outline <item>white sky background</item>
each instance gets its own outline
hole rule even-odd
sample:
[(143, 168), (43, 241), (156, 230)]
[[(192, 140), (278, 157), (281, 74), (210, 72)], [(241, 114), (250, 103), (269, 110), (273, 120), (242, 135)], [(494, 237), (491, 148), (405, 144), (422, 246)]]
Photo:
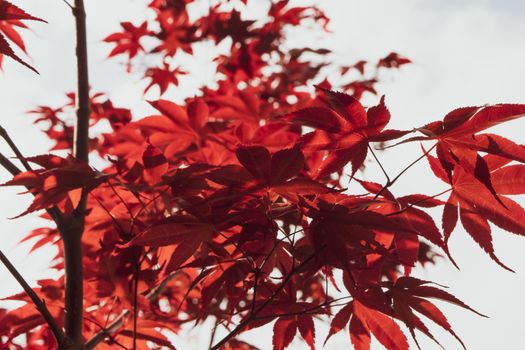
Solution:
[[(394, 50), (412, 59), (415, 63), (392, 74), (384, 74), (379, 90), (386, 95), (386, 101), (393, 115), (393, 127), (410, 128), (440, 118), (455, 107), (503, 102), (525, 103), (524, 84), (525, 74), (525, 2), (518, 0), (448, 0), (434, 1), (412, 0), (322, 0), (322, 4), (332, 21), (332, 36), (322, 40), (295, 34), (293, 40), (309, 45), (321, 42), (334, 49), (339, 62), (350, 64), (360, 59), (374, 60)], [(525, 239), (494, 229), (495, 250), (501, 260), (518, 273), (512, 274), (499, 267), (461, 230), (457, 228), (451, 241), (452, 253), (461, 268), (460, 272), (444, 261), (437, 267), (417, 272), (418, 276), (451, 286), (450, 292), (491, 318), (486, 320), (465, 310), (440, 304), (454, 328), (470, 349), (497, 349), (518, 350), (523, 348), (523, 313), (525, 309)], [(32, 124), (32, 118), (24, 113), (39, 104), (57, 105), (64, 102), (64, 92), (72, 90), (75, 84), (73, 22), (68, 9), (60, 0), (12, 1), (31, 13), (49, 21), (48, 25), (32, 24), (35, 33), (25, 33), (26, 42), (34, 64), (40, 72), (38, 76), (8, 59), (4, 60), (4, 73), (0, 74), (0, 122), (10, 133), (25, 154), (29, 155), (45, 153), (50, 144)], [(87, 0), (91, 74), (91, 84), (95, 90), (107, 91), (116, 105), (131, 108), (137, 117), (149, 113), (141, 95), (144, 85), (139, 83), (139, 77), (126, 75), (118, 60), (104, 60), (110, 48), (100, 40), (113, 31), (119, 30), (119, 21), (143, 18), (145, 1), (135, 0)], [(5, 219), (21, 213), (29, 203), (28, 196), (16, 196), (17, 189), (0, 188), (0, 223), (1, 247), (29, 281), (52, 275), (45, 271), (53, 252), (40, 251), (29, 256), (27, 245), (16, 244), (24, 234), (39, 223), (33, 215), (12, 221)], [(394, 188), (394, 193), (437, 193), (442, 188), (423, 164), (410, 170)], [(380, 156), (390, 174), (395, 174), (418, 155), (418, 147), (414, 144), (400, 147)], [(525, 121), (517, 121), (505, 127), (498, 128), (498, 132), (520, 143), (524, 142)], [(6, 296), (20, 290), (2, 266), (0, 270), (0, 296)], [(266, 330), (246, 333), (246, 337), (266, 350), (271, 348), (271, 332)], [(446, 349), (460, 349), (459, 345), (451, 336), (430, 327)], [(326, 349), (348, 348), (348, 335), (340, 334), (328, 342)], [(420, 336), (423, 349), (431, 350), (440, 348)], [(203, 340), (207, 344), (208, 334), (194, 332), (192, 341)], [(328, 330), (318, 327), (318, 340), (320, 346)], [(0, 170), (0, 182), (8, 179), (6, 172)], [(6, 146), (0, 142), (0, 152), (10, 154)], [(177, 343), (182, 349), (191, 349), (178, 338)], [(370, 164), (369, 178), (374, 179), (374, 165)], [(204, 72), (196, 80), (204, 80)], [(177, 93), (171, 91), (165, 98)], [(155, 92), (147, 97), (156, 98)]]

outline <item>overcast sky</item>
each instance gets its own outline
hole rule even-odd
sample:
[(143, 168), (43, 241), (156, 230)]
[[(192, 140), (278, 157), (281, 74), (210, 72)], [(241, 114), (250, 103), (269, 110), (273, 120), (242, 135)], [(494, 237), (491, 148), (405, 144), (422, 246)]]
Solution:
[[(320, 41), (334, 49), (337, 61), (349, 64), (361, 59), (377, 59), (394, 50), (410, 58), (415, 62), (392, 74), (385, 74), (380, 88), (392, 113), (394, 126), (401, 128), (414, 127), (439, 118), (456, 107), (501, 102), (525, 103), (525, 0), (448, 0), (434, 1), (412, 0), (319, 0), (331, 19), (333, 35)], [(525, 238), (502, 232), (494, 228), (495, 251), (503, 262), (515, 270), (515, 274), (505, 271), (492, 262), (462, 230), (455, 231), (451, 243), (452, 252), (461, 268), (460, 272), (444, 261), (438, 267), (418, 272), (418, 276), (450, 286), (451, 292), (491, 318), (484, 319), (466, 311), (443, 305), (443, 309), (454, 327), (469, 349), (523, 349), (523, 314), (525, 310)], [(26, 33), (25, 37), (33, 63), (42, 74), (38, 76), (6, 59), (0, 79), (0, 123), (10, 132), (26, 155), (45, 153), (50, 145), (31, 124), (31, 118), (24, 113), (39, 104), (58, 104), (64, 101), (64, 92), (74, 88), (74, 47), (71, 15), (61, 0), (13, 1), (31, 13), (50, 21), (47, 25), (33, 24), (34, 33)], [(107, 91), (117, 104), (139, 111), (139, 115), (148, 111), (141, 97), (142, 85), (138, 86), (138, 77), (125, 75), (117, 60), (104, 61), (109, 48), (99, 41), (109, 33), (118, 29), (118, 22), (143, 16), (145, 0), (87, 0), (92, 86), (97, 90)], [(20, 213), (28, 205), (29, 197), (16, 196), (16, 190), (2, 188), (0, 194), (0, 223), (1, 247), (30, 281), (47, 276), (46, 266), (53, 252), (40, 252), (27, 256), (27, 246), (17, 246), (16, 242), (31, 228), (39, 224), (35, 216), (14, 220), (6, 219)], [(393, 190), (397, 193), (410, 192), (439, 193), (439, 183), (431, 181), (425, 166), (413, 168)], [(391, 150), (383, 159), (387, 169), (394, 174), (418, 154), (415, 146)], [(524, 143), (525, 121), (517, 121), (497, 131), (520, 143)], [(5, 271), (0, 267), (1, 297), (20, 290)], [(460, 349), (459, 344), (450, 336), (431, 327), (446, 349)], [(348, 348), (348, 335), (340, 334), (327, 344), (326, 349)], [(264, 335), (256, 338), (262, 349), (270, 349), (271, 335), (266, 330)], [(319, 38), (303, 36), (293, 38), (298, 42), (314, 45), (320, 42)], [(431, 350), (440, 348), (420, 336), (423, 349)], [(327, 330), (320, 327), (317, 336), (322, 343)], [(0, 180), (5, 181), (9, 177), (0, 170)], [(193, 333), (194, 340), (203, 339), (202, 334)], [(2, 143), (1, 153), (10, 153)], [(255, 338), (252, 331), (245, 338)], [(184, 340), (176, 339), (181, 346)]]

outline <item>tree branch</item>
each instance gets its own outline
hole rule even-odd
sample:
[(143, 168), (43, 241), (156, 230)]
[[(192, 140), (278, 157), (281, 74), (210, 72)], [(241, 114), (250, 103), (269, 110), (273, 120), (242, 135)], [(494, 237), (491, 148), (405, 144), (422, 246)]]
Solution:
[(0, 152), (0, 165), (5, 168), (8, 172), (14, 176), (22, 172), (21, 171), (14, 163), (13, 163), (6, 157), (2, 154)]
[(77, 117), (75, 131), (74, 150), (74, 154), (77, 159), (88, 163), (89, 145), (89, 122), (90, 110), (89, 87), (88, 61), (87, 44), (86, 17), (84, 2), (83, 0), (75, 0), (75, 6), (73, 10), (76, 24), (76, 41), (77, 45), (76, 49), (77, 67), (77, 94), (76, 98), (77, 112)]
[(0, 136), (6, 141), (10, 148), (11, 148), (26, 170), (28, 171), (32, 170), (31, 166), (29, 164), (26, 160), (7, 132), (1, 125), (0, 128)]
[(38, 297), (38, 296), (25, 280), (19, 272), (4, 254), (1, 250), (0, 253), (0, 261), (3, 263), (10, 273), (17, 281), (22, 287), (26, 293), (30, 298), (47, 323), (50, 329), (54, 335), (58, 343), (58, 344), (62, 344), (64, 340), (64, 334), (61, 328), (57, 324), (55, 320), (47, 308), (43, 300)]
[(75, 346), (73, 349), (81, 349), (82, 339), (83, 307), (83, 277), (82, 254), (81, 236), (83, 229), (83, 225), (80, 225), (75, 218), (66, 218), (66, 225), (59, 227), (63, 242), (65, 273), (65, 316), (64, 323), (67, 336)]
[[(66, 335), (72, 343), (72, 349), (83, 349), (82, 331), (83, 317), (83, 281), (82, 248), (81, 238), (84, 230), (85, 212), (87, 200), (87, 191), (82, 191), (81, 198), (77, 207), (70, 216), (64, 219), (58, 227), (63, 240), (64, 248), (65, 280), (66, 285), (65, 298), (65, 325)], [(77, 160), (89, 163), (89, 118), (90, 114), (88, 60), (87, 45), (86, 16), (84, 0), (75, 0), (73, 11), (76, 29), (77, 87), (76, 103), (77, 109), (77, 117), (75, 131), (73, 152)]]

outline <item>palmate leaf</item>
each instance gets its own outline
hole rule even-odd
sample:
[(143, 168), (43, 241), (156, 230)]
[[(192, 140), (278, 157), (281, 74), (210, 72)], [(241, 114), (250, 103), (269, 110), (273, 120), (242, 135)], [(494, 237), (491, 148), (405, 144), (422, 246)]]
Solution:
[(213, 237), (214, 229), (212, 225), (202, 222), (190, 216), (179, 215), (175, 215), (158, 222), (141, 232), (129, 242), (129, 245), (134, 246), (165, 247), (163, 251), (167, 265), (165, 268), (170, 271), (177, 268), (190, 258), (205, 242), (210, 242)]
[[(18, 216), (22, 216), (35, 211), (52, 207), (60, 203), (65, 200), (72, 202), (78, 201), (81, 190), (90, 191), (111, 177), (110, 175), (104, 174), (95, 170), (88, 165), (73, 158), (62, 158), (57, 156), (47, 155), (27, 158), (28, 161), (42, 166), (42, 169), (33, 170), (20, 173), (11, 180), (1, 185), (4, 186), (25, 186), (34, 196), (34, 200), (25, 212)], [(71, 209), (66, 204), (66, 210)]]
[(295, 317), (281, 317), (275, 322), (272, 342), (273, 342), (273, 350), (284, 350), (289, 346), (298, 331), (311, 350), (315, 350), (315, 329), (313, 320), (311, 316), (297, 316)]
[(1, 32), (0, 35), (0, 62), (1, 64), (2, 55), (8, 56), (16, 61), (21, 64), (32, 70), (36, 73), (38, 73), (38, 71), (30, 65), (21, 59), (13, 50)]
[(13, 50), (4, 36), (3, 33), (19, 47), (25, 52), (25, 46), (23, 41), (13, 26), (26, 27), (19, 21), (24, 20), (30, 20), (44, 22), (44, 20), (33, 16), (27, 13), (18, 7), (5, 0), (1, 0), (0, 3), (0, 68), (2, 61), (3, 55), (7, 56), (11, 58), (37, 73), (38, 71), (19, 57)]
[(46, 22), (44, 20), (33, 16), (27, 13), (23, 10), (9, 2), (5, 0), (0, 0), (0, 21), (17, 20), (33, 20), (37, 21)]
[(363, 164), (367, 155), (369, 142), (380, 142), (395, 139), (406, 135), (409, 131), (384, 130), (390, 119), (390, 113), (385, 104), (383, 96), (378, 105), (365, 110), (359, 101), (347, 94), (328, 90), (318, 86), (316, 87), (326, 100), (328, 107), (312, 107), (296, 111), (282, 117), (285, 120), (317, 129), (303, 136), (300, 144), (305, 151), (311, 151), (330, 150), (317, 171), (316, 178), (322, 178), (334, 172), (340, 172), (349, 162), (352, 167), (352, 176)]
[(457, 109), (446, 115), (442, 121), (436, 121), (417, 129), (422, 133), (426, 135), (409, 138), (401, 142), (436, 140), (436, 153), (442, 169), (438, 169), (437, 163), (431, 163), (432, 170), (441, 179), (448, 177), (447, 183), (451, 181), (453, 168), (458, 164), (471, 173), (491, 192), (495, 199), (503, 205), (494, 189), (490, 179), (490, 171), (485, 159), (480, 156), (478, 152), (483, 152), (492, 156), (506, 159), (512, 161), (525, 162), (525, 147), (503, 137), (490, 133), (478, 134), (478, 132), (505, 122), (525, 116), (525, 105), (515, 104), (502, 104), (493, 106), (479, 107), (468, 107)]
[(489, 221), (506, 231), (525, 236), (525, 224), (523, 220), (525, 210), (516, 202), (504, 196), (504, 194), (516, 194), (523, 193), (523, 187), (520, 183), (520, 179), (523, 175), (523, 165), (512, 165), (494, 170), (488, 169), (490, 177), (490, 186), (494, 188), (494, 192), (490, 191), (486, 183), (481, 182), (474, 174), (459, 164), (455, 165), (452, 171), (452, 177), (450, 181), (438, 159), (427, 154), (427, 158), (434, 173), (440, 178), (452, 186), (452, 191), (444, 207), (442, 218), (442, 224), (446, 243), (447, 242), (459, 219), (467, 232), (493, 260), (506, 269), (510, 269), (501, 262), (494, 252)]
[[(371, 339), (372, 334), (386, 349), (398, 350), (401, 349), (408, 349), (408, 343), (406, 338), (397, 323), (393, 320), (392, 316), (400, 316), (395, 314), (393, 315), (388, 315), (364, 303), (357, 300), (353, 300), (341, 309), (332, 319), (329, 332), (325, 342), (333, 335), (344, 329), (348, 323), (351, 344), (357, 349), (370, 349)], [(394, 312), (396, 312), (395, 305), (394, 300)], [(406, 323), (406, 319), (400, 319)]]
[(452, 328), (443, 313), (433, 304), (426, 298), (432, 298), (444, 301), (469, 310), (481, 316), (485, 317), (452, 295), (445, 291), (431, 285), (430, 282), (411, 277), (401, 277), (394, 283), (386, 283), (384, 284), (388, 289), (387, 293), (393, 302), (394, 317), (404, 322), (409, 329), (413, 338), (417, 342), (415, 335), (414, 330), (417, 329), (439, 344), (419, 317), (413, 312), (415, 311), (429, 319), (447, 331), (459, 341), (464, 349), (465, 345)]
[(437, 140), (438, 157), (443, 166), (450, 176), (450, 164), (459, 161), (465, 165), (475, 166), (478, 151), (521, 162), (525, 162), (525, 147), (501, 136), (489, 133), (482, 134), (478, 133), (496, 125), (525, 116), (525, 105), (517, 104), (502, 104), (485, 107), (468, 107), (455, 110), (446, 115), (442, 121), (436, 121), (417, 129), (426, 136), (411, 137), (401, 142)]

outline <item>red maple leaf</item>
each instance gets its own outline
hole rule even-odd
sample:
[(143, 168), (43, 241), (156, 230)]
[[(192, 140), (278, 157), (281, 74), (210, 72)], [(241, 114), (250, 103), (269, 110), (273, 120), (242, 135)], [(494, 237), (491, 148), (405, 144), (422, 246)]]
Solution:
[(32, 70), (38, 73), (34, 68), (19, 57), (13, 50), (6, 39), (3, 35), (10, 39), (13, 43), (25, 52), (25, 45), (21, 37), (15, 28), (17, 27), (22, 28), (28, 28), (20, 21), (25, 20), (29, 20), (45, 22), (44, 20), (33, 16), (27, 13), (18, 7), (5, 0), (0, 0), (0, 68), (4, 54)]

